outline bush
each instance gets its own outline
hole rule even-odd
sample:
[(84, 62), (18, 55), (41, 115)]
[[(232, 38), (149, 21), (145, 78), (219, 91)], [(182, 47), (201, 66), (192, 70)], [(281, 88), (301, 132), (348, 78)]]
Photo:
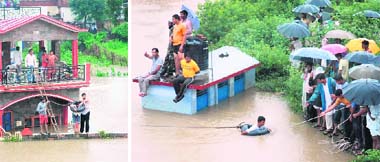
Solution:
[(337, 21), (338, 19), (340, 23), (339, 29), (340, 29), (349, 31), (356, 35), (358, 38), (362, 37), (379, 41), (380, 20), (378, 19), (367, 18), (362, 14), (356, 14), (359, 12), (363, 12), (361, 11), (368, 10), (379, 11), (380, 9), (379, 1), (374, 0), (370, 0), (365, 3), (362, 3), (354, 2), (353, 5), (342, 5), (336, 6), (335, 12), (336, 11), (335, 17)]
[[(261, 0), (253, 1), (229, 0), (220, 0), (218, 1), (207, 1), (203, 4), (199, 6), (199, 18), (202, 23), (199, 32), (207, 36), (210, 41), (217, 42), (226, 35), (233, 29), (237, 26), (246, 22), (249, 20), (254, 19), (264, 20), (268, 17), (272, 17), (277, 16), (291, 18), (295, 16), (290, 11), (301, 2), (296, 0), (292, 3), (288, 2), (283, 2), (278, 0), (274, 1)], [(280, 2), (282, 5), (272, 5)]]
[(109, 139), (110, 138), (110, 134), (103, 130), (102, 130), (98, 132), (100, 133), (99, 134), (100, 138), (105, 139)]
[(289, 106), (290, 104), (291, 109), (295, 111), (296, 112), (302, 112), (302, 91), (303, 81), (301, 78), (302, 72), (301, 72), (297, 69), (293, 67), (290, 66), (287, 68), (289, 72), (289, 74), (288, 78), (285, 82), (285, 89), (284, 87), (285, 98), (287, 99)]
[(357, 156), (355, 160), (352, 161), (354, 162), (376, 162), (380, 161), (380, 150), (378, 150), (370, 149), (365, 152), (365, 155), (363, 155)]
[(127, 41), (128, 39), (128, 22), (125, 22), (112, 29), (112, 34), (114, 34), (119, 38), (124, 41)]

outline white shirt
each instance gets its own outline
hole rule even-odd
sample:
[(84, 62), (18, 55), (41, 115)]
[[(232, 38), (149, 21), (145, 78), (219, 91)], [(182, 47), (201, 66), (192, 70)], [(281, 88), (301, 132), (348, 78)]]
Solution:
[(36, 58), (36, 57), (33, 53), (32, 55), (28, 54), (27, 53), (26, 60), (25, 62), (27, 67), (32, 66), (37, 67)]
[(248, 133), (254, 130), (258, 129), (257, 125), (253, 125), (248, 129), (245, 131), (248, 132)]
[(328, 88), (328, 84), (327, 86), (328, 83), (324, 84), (322, 84), (324, 89), (325, 97), (325, 103), (326, 107), (332, 103), (331, 95)]
[(20, 51), (12, 51), (11, 54), (11, 62), (17, 65), (21, 65), (22, 63), (22, 56)]

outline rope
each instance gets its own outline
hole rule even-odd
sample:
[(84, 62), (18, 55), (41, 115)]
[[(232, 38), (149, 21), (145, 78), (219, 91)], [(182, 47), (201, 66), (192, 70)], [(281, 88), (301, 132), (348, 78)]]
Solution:
[[(294, 127), (305, 123), (315, 119), (323, 117), (324, 116), (316, 116), (318, 117), (311, 118), (307, 120), (305, 120), (299, 123), (294, 124), (292, 127)], [(342, 107), (344, 108), (341, 108), (335, 111), (338, 111), (346, 108), (347, 107)]]
[(141, 126), (148, 127), (153, 127), (168, 128), (185, 128), (200, 129), (220, 129), (235, 128), (241, 128), (238, 126), (213, 126), (215, 127), (209, 126), (181, 126), (165, 125), (143, 125)]

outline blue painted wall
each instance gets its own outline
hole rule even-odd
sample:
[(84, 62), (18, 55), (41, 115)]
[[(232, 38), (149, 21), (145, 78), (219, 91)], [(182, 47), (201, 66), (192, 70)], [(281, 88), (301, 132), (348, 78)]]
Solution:
[(218, 100), (219, 102), (224, 100), (228, 98), (229, 96), (229, 88), (228, 81), (228, 80), (221, 83), (218, 84)]
[(174, 104), (173, 100), (175, 96), (174, 88), (172, 87), (155, 85), (151, 85), (148, 90), (148, 95), (144, 97), (142, 97), (142, 106), (147, 109), (163, 111), (170, 112), (174, 112), (184, 114), (195, 114), (196, 112), (196, 90), (191, 89), (187, 89), (185, 93), (185, 97), (179, 102)]
[(244, 72), (243, 74), (235, 77), (234, 86), (234, 95), (236, 95), (244, 91), (245, 87), (245, 77)]
[(198, 90), (197, 93), (197, 101), (196, 99), (197, 105), (197, 112), (198, 112), (208, 107), (208, 102), (209, 98), (208, 93), (208, 89), (201, 91)]

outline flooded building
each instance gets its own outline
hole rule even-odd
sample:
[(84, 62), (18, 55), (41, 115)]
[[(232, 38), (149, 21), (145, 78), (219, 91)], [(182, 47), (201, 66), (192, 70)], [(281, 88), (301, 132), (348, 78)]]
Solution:
[[(0, 124), (6, 131), (10, 131), (22, 129), (26, 127), (39, 127), (39, 122), (38, 115), (35, 115), (36, 107), (40, 100), (41, 96), (46, 96), (51, 101), (49, 105), (55, 113), (49, 116), (56, 119), (58, 125), (68, 125), (68, 112), (66, 104), (75, 100), (78, 100), (80, 88), (89, 86), (90, 82), (90, 64), (82, 65), (78, 65), (78, 33), (88, 31), (65, 23), (45, 15), (32, 16), (5, 20), (0, 20), (0, 54), (1, 52), (0, 63), (1, 72), (0, 79)], [(55, 66), (44, 68), (39, 67), (29, 68), (24, 66), (25, 62), (22, 62), (20, 72), (11, 61), (11, 49), (14, 48), (14, 42), (21, 41), (38, 42), (42, 47), (46, 42), (50, 43), (53, 51), (60, 47), (55, 44), (58, 40), (70, 40), (72, 43), (72, 60), (71, 65), (65, 64), (55, 64)]]
[[(195, 78), (194, 82), (189, 85), (184, 95), (185, 96), (179, 103), (174, 103), (172, 98), (176, 97), (172, 82), (152, 81), (148, 91), (148, 96), (142, 97), (141, 102), (143, 108), (147, 109), (178, 113), (183, 114), (194, 114), (210, 106), (212, 106), (224, 101), (254, 86), (255, 82), (255, 68), (260, 65), (259, 61), (235, 47), (227, 46), (208, 52), (208, 46), (200, 46), (202, 49), (189, 50), (187, 51), (198, 64), (201, 71)], [(194, 46), (193, 44), (198, 44), (194, 41), (187, 40), (186, 46)], [(197, 45), (194, 47), (189, 48), (196, 48)], [(136, 79), (134, 82), (138, 82)], [(203, 52), (198, 52), (203, 50)]]

